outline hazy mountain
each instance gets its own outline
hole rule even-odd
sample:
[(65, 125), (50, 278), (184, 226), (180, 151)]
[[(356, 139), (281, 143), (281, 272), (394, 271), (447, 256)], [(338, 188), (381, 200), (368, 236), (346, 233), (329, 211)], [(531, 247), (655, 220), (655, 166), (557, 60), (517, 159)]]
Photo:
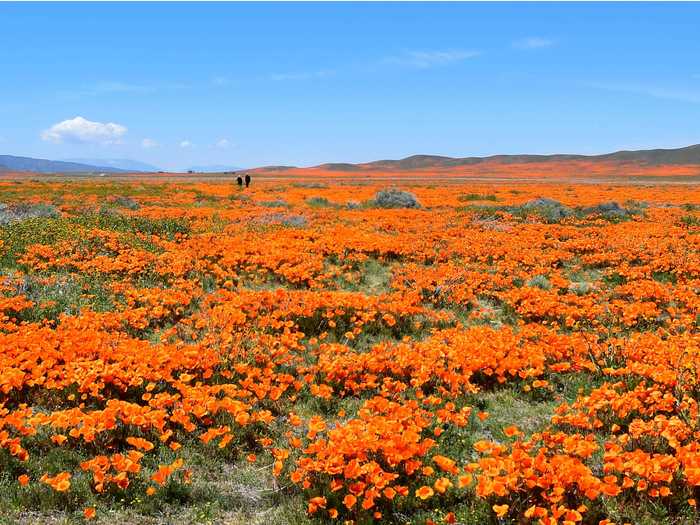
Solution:
[(126, 171), (114, 167), (106, 166), (99, 166), (73, 162), (57, 161), (7, 155), (0, 155), (0, 170), (11, 171), (26, 171), (38, 173), (89, 173), (93, 172), (98, 173), (120, 173)]
[(135, 160), (129, 159), (107, 159), (85, 158), (69, 158), (64, 161), (97, 166), (105, 166), (127, 171), (148, 172), (156, 172), (162, 169), (150, 164)]
[(199, 166), (192, 166), (183, 171), (192, 171), (200, 173), (216, 173), (236, 171), (242, 170), (244, 168), (227, 165), (203, 165)]

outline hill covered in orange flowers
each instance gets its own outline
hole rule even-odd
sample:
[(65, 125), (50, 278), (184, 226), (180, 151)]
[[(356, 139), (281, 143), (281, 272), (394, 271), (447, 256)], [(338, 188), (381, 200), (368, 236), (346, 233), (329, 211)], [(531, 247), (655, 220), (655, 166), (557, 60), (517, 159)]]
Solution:
[(560, 154), (548, 155), (498, 155), (487, 157), (472, 157), (458, 158), (430, 155), (416, 155), (399, 160), (385, 160), (359, 164), (333, 163), (307, 168), (284, 166), (265, 167), (249, 170), (261, 175), (282, 177), (311, 176), (334, 178), (372, 177), (377, 178), (412, 178), (431, 177), (435, 178), (506, 179), (540, 179), (579, 180), (596, 179), (631, 180), (642, 178), (700, 177), (700, 144), (683, 148), (625, 151), (593, 156)]

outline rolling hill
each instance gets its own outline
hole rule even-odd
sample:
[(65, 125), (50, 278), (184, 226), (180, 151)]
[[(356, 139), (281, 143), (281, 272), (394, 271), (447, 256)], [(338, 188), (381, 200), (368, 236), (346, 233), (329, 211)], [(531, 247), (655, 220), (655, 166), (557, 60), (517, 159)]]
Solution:
[(397, 170), (408, 171), (418, 169), (445, 168), (484, 163), (488, 162), (510, 164), (540, 163), (568, 161), (634, 162), (649, 165), (677, 165), (700, 164), (700, 144), (682, 148), (672, 149), (631, 150), (619, 151), (607, 154), (595, 155), (562, 154), (542, 155), (523, 154), (509, 155), (498, 155), (483, 157), (469, 157), (459, 158), (431, 155), (415, 155), (397, 160), (383, 160), (360, 164), (344, 164), (338, 163), (319, 166), (320, 168), (333, 169), (338, 171), (362, 169), (377, 170)]

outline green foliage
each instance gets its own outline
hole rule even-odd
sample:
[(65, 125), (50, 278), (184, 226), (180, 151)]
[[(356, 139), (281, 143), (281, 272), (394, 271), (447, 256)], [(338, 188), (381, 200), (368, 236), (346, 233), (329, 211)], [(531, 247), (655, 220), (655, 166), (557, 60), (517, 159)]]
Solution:
[(543, 275), (536, 275), (527, 282), (527, 286), (539, 288), (543, 290), (550, 290), (552, 286), (551, 283), (547, 277)]
[(138, 216), (129, 216), (116, 213), (88, 213), (71, 219), (71, 223), (87, 228), (95, 228), (125, 233), (155, 235), (171, 240), (178, 234), (183, 235), (190, 233), (191, 227), (189, 220), (184, 218), (150, 218)]
[(700, 226), (700, 217), (695, 215), (688, 214), (681, 217), (680, 220), (680, 224), (687, 227), (696, 227)]
[(255, 204), (266, 207), (275, 208), (290, 208), (291, 206), (285, 201), (281, 199), (277, 199), (279, 200), (267, 201), (260, 201)]
[(128, 209), (133, 211), (137, 210), (141, 207), (138, 202), (132, 198), (127, 196), (119, 196), (114, 198), (110, 201), (114, 206)]
[(37, 217), (0, 226), (0, 239), (3, 243), (0, 253), (0, 266), (4, 268), (13, 268), (17, 266), (17, 259), (23, 254), (29, 245), (38, 244), (53, 245), (61, 241), (79, 238), (80, 234), (69, 218)]
[(333, 203), (326, 198), (316, 196), (318, 197), (312, 197), (306, 200), (307, 205), (313, 208), (337, 208), (338, 206), (337, 204)]
[(468, 193), (470, 194), (464, 194), (457, 197), (460, 202), (479, 201), (497, 201), (498, 199), (495, 194), (486, 194)]

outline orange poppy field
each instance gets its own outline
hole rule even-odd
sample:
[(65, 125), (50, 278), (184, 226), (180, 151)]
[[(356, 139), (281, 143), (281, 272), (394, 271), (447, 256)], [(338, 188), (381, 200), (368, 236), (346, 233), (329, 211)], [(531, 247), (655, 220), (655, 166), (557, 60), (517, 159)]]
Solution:
[(700, 477), (700, 186), (685, 179), (698, 172), (675, 167), (680, 184), (648, 179), (642, 183), (538, 181), (534, 178), (493, 181), (459, 178), (343, 176), (256, 176), (247, 190), (224, 178), (51, 179), (14, 176), (0, 182), (0, 522), (182, 523), (647, 524), (697, 524)]

